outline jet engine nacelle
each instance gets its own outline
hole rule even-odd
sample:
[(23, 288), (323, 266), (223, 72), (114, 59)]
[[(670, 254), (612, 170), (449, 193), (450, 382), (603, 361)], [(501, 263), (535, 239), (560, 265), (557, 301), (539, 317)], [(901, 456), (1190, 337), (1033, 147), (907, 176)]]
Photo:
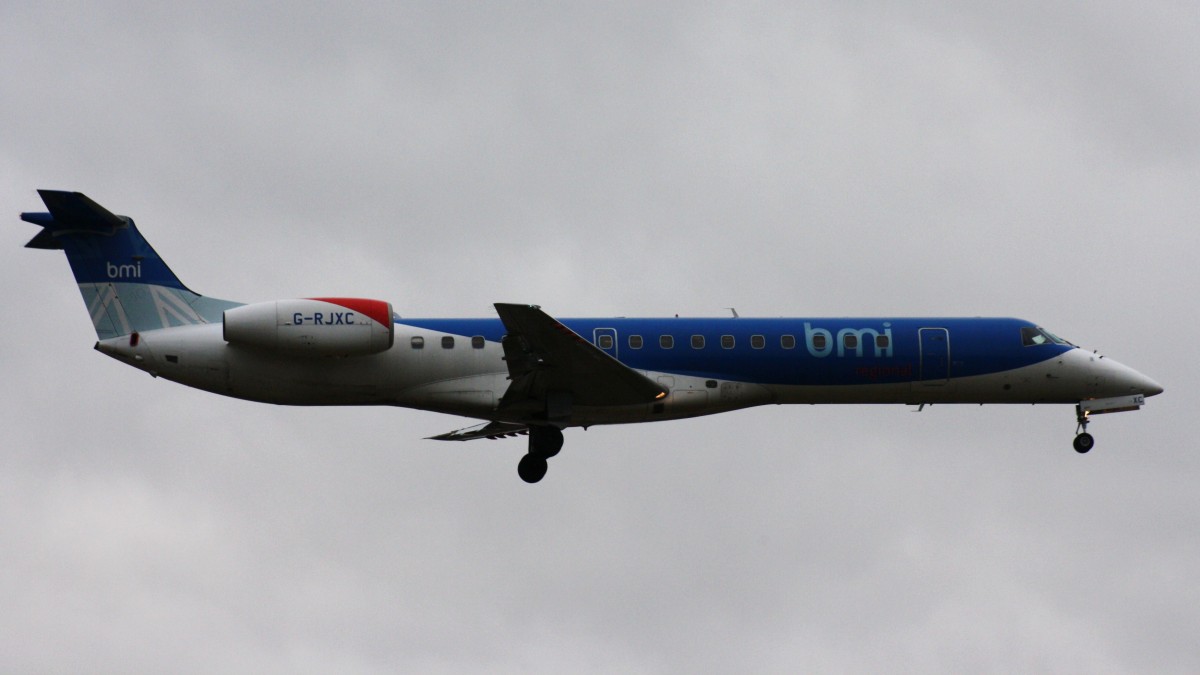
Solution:
[(223, 336), (228, 343), (296, 355), (342, 357), (375, 354), (389, 349), (394, 341), (394, 326), (391, 303), (378, 300), (351, 298), (310, 298), (271, 301), (244, 305), (225, 311), (223, 318)]

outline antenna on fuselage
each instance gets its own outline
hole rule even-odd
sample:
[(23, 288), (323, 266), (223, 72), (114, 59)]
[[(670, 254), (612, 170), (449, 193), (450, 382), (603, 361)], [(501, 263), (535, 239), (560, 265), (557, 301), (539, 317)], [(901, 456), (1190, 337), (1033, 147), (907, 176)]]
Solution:
[(728, 309), (732, 312), (733, 318), (740, 318), (738, 313), (735, 308), (731, 307), (725, 308)]

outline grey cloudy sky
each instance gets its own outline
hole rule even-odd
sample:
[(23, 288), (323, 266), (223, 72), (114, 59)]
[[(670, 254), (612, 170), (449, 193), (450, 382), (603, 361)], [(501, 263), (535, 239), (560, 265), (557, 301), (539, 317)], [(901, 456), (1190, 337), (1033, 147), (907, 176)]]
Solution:
[[(1200, 11), (1194, 3), (763, 3), (745, 6), (378, 4), (255, 7), (240, 3), (59, 3), (0, 4), (0, 202), (9, 222), (4, 231), (0, 483), (0, 662), (12, 672), (910, 671), (1194, 672), (1199, 670), (1200, 464), (1191, 438), (1198, 374), (1192, 347), (1200, 207)], [(522, 441), (441, 445), (421, 438), (464, 425), (454, 417), (392, 409), (291, 409), (227, 400), (152, 379), (93, 352), (91, 326), (62, 255), (20, 248), (36, 232), (16, 214), (41, 208), (35, 188), (75, 189), (133, 218), (185, 282), (203, 294), (245, 301), (338, 294), (387, 298), (403, 315), (487, 316), (494, 301), (538, 303), (557, 316), (602, 315), (815, 315), (1017, 315), (1155, 376), (1168, 390), (1140, 412), (1096, 420), (1097, 449), (1084, 458), (1072, 452), (1073, 410), (1063, 407), (773, 407), (667, 424), (573, 430), (543, 483), (528, 487), (515, 476)]]

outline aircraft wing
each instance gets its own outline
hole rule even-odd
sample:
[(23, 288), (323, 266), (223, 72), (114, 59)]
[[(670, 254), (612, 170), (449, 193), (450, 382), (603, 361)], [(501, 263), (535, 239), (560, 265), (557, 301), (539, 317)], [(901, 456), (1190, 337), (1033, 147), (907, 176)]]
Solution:
[(666, 388), (621, 363), (535, 306), (528, 305), (496, 303), (495, 307), (508, 332), (502, 342), (511, 383), (501, 400), (500, 407), (521, 408), (548, 412), (553, 418), (557, 406), (564, 400), (569, 405), (603, 406), (644, 404), (664, 398), (667, 394)]
[(528, 427), (523, 424), (498, 421), (492, 421), (430, 437), (429, 440), (458, 441), (464, 441), (482, 438), (494, 439), (528, 433)]

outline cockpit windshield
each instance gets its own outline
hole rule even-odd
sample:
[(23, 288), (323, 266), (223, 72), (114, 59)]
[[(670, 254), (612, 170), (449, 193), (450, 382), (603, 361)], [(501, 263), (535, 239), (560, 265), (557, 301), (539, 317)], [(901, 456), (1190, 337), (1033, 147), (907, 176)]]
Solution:
[(1047, 344), (1054, 344), (1070, 346), (1076, 346), (1069, 342), (1040, 327), (1023, 327), (1021, 330), (1022, 344), (1025, 346), (1035, 346)]

